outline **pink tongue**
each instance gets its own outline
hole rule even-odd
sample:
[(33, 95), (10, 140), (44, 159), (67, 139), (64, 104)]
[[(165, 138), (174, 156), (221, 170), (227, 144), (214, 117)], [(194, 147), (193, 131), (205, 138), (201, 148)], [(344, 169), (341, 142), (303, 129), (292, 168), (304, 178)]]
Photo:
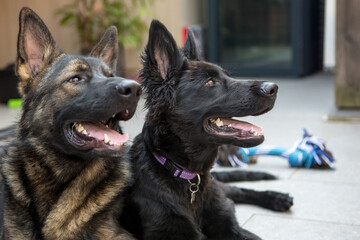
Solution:
[(260, 134), (263, 134), (263, 130), (259, 127), (255, 125), (251, 124), (247, 122), (235, 120), (228, 118), (220, 118), (221, 122), (222, 120), (224, 125), (230, 125), (231, 123), (231, 127), (237, 129), (241, 129), (250, 132), (253, 128), (253, 132), (254, 131)]
[(105, 126), (103, 124), (97, 123), (82, 122), (81, 124), (90, 135), (95, 138), (99, 140), (103, 141), (105, 137), (103, 136), (106, 134), (111, 142), (119, 144), (122, 144), (126, 142), (129, 138), (128, 134), (120, 134), (120, 133)]

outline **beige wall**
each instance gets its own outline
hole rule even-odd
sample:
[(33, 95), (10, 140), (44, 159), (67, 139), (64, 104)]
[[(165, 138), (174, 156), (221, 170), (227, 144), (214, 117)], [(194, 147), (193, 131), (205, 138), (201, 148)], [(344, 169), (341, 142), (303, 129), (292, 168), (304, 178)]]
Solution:
[(18, 15), (20, 10), (23, 6), (27, 6), (31, 8), (36, 12), (37, 12), (47, 25), (61, 48), (68, 52), (77, 53), (79, 48), (78, 41), (75, 31), (71, 28), (59, 27), (58, 22), (58, 18), (54, 16), (54, 10), (62, 5), (70, 2), (71, 0), (51, 1), (47, 0), (1, 0), (0, 3), (0, 68), (2, 68), (8, 64), (15, 61), (16, 56), (16, 52), (18, 28)]
[[(0, 0), (0, 69), (15, 61), (16, 53), (16, 45), (18, 29), (18, 15), (20, 10), (23, 6), (27, 6), (33, 9), (44, 21), (49, 28), (59, 46), (66, 52), (75, 54), (79, 53), (80, 45), (78, 38), (74, 29), (70, 27), (60, 27), (58, 23), (58, 17), (54, 15), (54, 11), (61, 6), (72, 1), (73, 0)], [(149, 25), (151, 19), (155, 18), (163, 22), (174, 36), (179, 45), (181, 42), (181, 0), (154, 0), (154, 3), (152, 7), (153, 16), (149, 16)], [(134, 75), (140, 69), (140, 55), (147, 40), (147, 32), (144, 35), (144, 44), (138, 49), (128, 49), (125, 54), (126, 59), (127, 75)]]
[[(165, 24), (165, 25), (169, 30), (179, 45), (181, 44), (181, 30), (182, 24), (181, 16), (182, 7), (181, 9), (182, 4), (182, 0), (154, 0), (154, 3), (152, 7), (153, 16), (149, 16), (148, 26), (150, 23), (152, 18), (156, 19), (160, 21)], [(144, 37), (144, 41), (142, 46), (137, 49), (128, 49), (125, 54), (126, 60), (127, 75), (132, 76), (136, 74), (141, 67), (140, 60), (140, 56), (143, 50), (148, 38), (147, 31)]]

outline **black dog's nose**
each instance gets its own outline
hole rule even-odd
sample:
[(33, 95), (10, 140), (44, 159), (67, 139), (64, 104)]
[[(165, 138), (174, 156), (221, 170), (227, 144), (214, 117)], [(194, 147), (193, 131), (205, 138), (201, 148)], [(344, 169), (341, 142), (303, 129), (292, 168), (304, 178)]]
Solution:
[(278, 86), (275, 83), (271, 82), (263, 82), (260, 87), (260, 91), (263, 92), (261, 93), (267, 96), (274, 96), (276, 95), (278, 90)]
[(120, 83), (116, 85), (116, 89), (118, 93), (122, 96), (128, 97), (133, 96), (139, 97), (140, 96), (142, 91), (140, 85), (136, 82), (132, 80), (123, 79)]

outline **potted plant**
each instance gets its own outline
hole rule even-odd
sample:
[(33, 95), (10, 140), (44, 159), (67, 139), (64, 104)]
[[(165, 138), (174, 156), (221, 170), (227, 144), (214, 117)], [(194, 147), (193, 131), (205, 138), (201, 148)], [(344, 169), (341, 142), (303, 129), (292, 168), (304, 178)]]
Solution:
[[(124, 47), (135, 47), (140, 45), (144, 33), (147, 29), (147, 25), (144, 18), (151, 14), (147, 7), (152, 4), (153, 0), (134, 0), (130, 1), (122, 0), (73, 0), (73, 3), (68, 4), (56, 10), (56, 14), (61, 16), (59, 25), (66, 26), (70, 25), (75, 27), (78, 33), (82, 48), (81, 49), (81, 54), (88, 54), (92, 48), (97, 42), (109, 26), (115, 25), (118, 30), (118, 36), (120, 56), (122, 58), (124, 57)], [(118, 73), (124, 73), (124, 59), (120, 59), (119, 58)]]

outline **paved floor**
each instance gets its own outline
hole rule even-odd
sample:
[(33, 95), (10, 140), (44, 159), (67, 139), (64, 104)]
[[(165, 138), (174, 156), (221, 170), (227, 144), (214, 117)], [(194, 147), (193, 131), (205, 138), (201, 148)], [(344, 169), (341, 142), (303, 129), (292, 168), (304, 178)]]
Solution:
[[(249, 205), (236, 205), (236, 213), (240, 224), (245, 228), (257, 234), (266, 240), (360, 240), (360, 125), (360, 121), (344, 122), (339, 121), (333, 122), (323, 121), (324, 117), (334, 108), (334, 80), (332, 75), (323, 73), (300, 79), (290, 79), (274, 80), (279, 86), (279, 91), (277, 103), (274, 109), (266, 115), (246, 119), (264, 128), (266, 139), (265, 144), (291, 147), (295, 141), (302, 136), (302, 128), (306, 127), (309, 132), (326, 140), (328, 149), (332, 151), (336, 159), (336, 170), (316, 170), (296, 169), (288, 167), (287, 160), (277, 157), (260, 157), (257, 164), (249, 166), (249, 170), (261, 170), (277, 175), (280, 179), (273, 181), (247, 182), (237, 183), (233, 185), (261, 190), (273, 190), (291, 193), (294, 198), (294, 205), (289, 212), (279, 213)], [(141, 131), (144, 116), (143, 101), (141, 101), (136, 114), (132, 120), (125, 124), (125, 129), (132, 137)], [(18, 110), (10, 110), (0, 105), (0, 127), (4, 127), (12, 123), (18, 114)]]

